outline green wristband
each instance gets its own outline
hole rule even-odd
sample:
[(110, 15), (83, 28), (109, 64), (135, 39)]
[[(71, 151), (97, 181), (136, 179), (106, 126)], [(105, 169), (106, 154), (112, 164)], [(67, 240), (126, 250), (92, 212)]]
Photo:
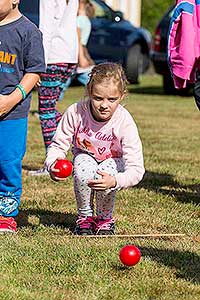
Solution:
[(23, 100), (25, 99), (27, 95), (25, 90), (24, 89), (22, 85), (19, 84), (15, 87), (17, 88), (21, 91)]

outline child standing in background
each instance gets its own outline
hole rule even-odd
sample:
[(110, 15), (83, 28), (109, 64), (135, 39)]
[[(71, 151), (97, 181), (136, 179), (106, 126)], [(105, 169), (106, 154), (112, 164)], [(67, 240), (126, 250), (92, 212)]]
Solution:
[(89, 79), (89, 74), (95, 63), (90, 56), (90, 55), (87, 49), (87, 45), (91, 31), (91, 23), (90, 18), (92, 18), (94, 13), (94, 8), (90, 1), (86, 0), (79, 0), (79, 5), (77, 19), (77, 27), (79, 44), (78, 61), (78, 66), (76, 72), (73, 77), (69, 77), (60, 95), (59, 100), (63, 100), (64, 94), (66, 90), (74, 79), (78, 80), (81, 84), (86, 85)]
[(44, 53), (41, 33), (35, 25), (21, 14), (18, 8), (19, 0), (2, 0), (0, 7), (0, 232), (16, 232), (16, 223), (13, 217), (17, 216), (20, 203), (20, 198), (22, 191), (22, 182), (21, 178), (22, 168), (22, 161), (26, 148), (27, 124), (27, 120), (30, 105), (31, 95), (31, 91), (35, 85), (39, 80), (39, 73), (44, 72), (45, 68)]
[[(75, 196), (76, 198), (78, 215), (76, 224), (75, 233), (79, 235), (103, 234), (107, 235), (114, 234), (114, 227), (113, 212), (116, 195), (118, 189), (134, 186), (140, 182), (144, 174), (142, 146), (136, 125), (129, 112), (123, 107), (120, 104), (126, 93), (126, 78), (123, 70), (120, 65), (113, 63), (105, 63), (97, 65), (93, 68), (90, 75), (90, 79), (86, 87), (88, 99), (81, 101), (70, 106), (63, 115), (51, 144), (48, 149), (46, 160), (46, 165), (53, 180), (64, 180), (57, 177), (52, 173), (56, 171), (54, 167), (57, 160), (65, 157), (72, 143), (73, 162), (74, 168), (73, 174)], [(94, 207), (93, 202), (96, 194), (96, 216), (94, 216)]]
[[(94, 65), (94, 61), (91, 58), (86, 47), (88, 42), (91, 31), (91, 23), (90, 19), (92, 16), (92, 9), (90, 1), (86, 0), (79, 0), (79, 6), (77, 19), (78, 35), (80, 43), (79, 48), (79, 52), (78, 61), (79, 65), (78, 71), (80, 75), (82, 73), (79, 69), (80, 68), (86, 68), (90, 67)], [(84, 82), (85, 85), (88, 82)], [(87, 80), (88, 81), (88, 77)]]
[[(56, 107), (58, 100), (67, 80), (75, 73), (78, 60), (78, 41), (76, 20), (78, 8), (78, 0), (40, 0), (40, 6), (39, 27), (43, 34), (44, 47), (47, 66), (46, 72), (41, 74), (41, 84), (38, 89), (39, 105), (38, 109), (40, 121), (45, 148), (47, 151), (47, 148), (50, 144), (62, 115), (57, 109)], [(49, 175), (45, 168), (34, 171), (30, 171), (29, 174), (34, 176)]]

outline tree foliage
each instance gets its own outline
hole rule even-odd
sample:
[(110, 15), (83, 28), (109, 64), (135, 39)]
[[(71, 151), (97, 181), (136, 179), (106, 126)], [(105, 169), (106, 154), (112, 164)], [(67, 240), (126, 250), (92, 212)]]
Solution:
[(153, 34), (154, 34), (155, 29), (159, 21), (168, 8), (175, 3), (175, 0), (142, 0), (142, 22), (142, 26), (146, 28)]

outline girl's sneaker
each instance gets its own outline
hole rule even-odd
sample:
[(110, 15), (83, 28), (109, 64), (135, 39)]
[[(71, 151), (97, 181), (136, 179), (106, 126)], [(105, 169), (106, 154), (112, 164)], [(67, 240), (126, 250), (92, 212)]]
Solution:
[(96, 224), (93, 217), (90, 216), (86, 217), (78, 216), (76, 223), (76, 228), (75, 226), (74, 234), (79, 235), (85, 236), (88, 235), (93, 235), (94, 233), (94, 229)]
[(104, 220), (97, 217), (96, 228), (96, 235), (114, 235), (115, 231), (115, 226), (114, 219), (110, 218), (112, 219), (104, 219)]
[(10, 217), (6, 217), (0, 216), (0, 233), (8, 232), (13, 233), (17, 232), (16, 231), (17, 224), (14, 219), (15, 218)]
[(42, 168), (41, 168), (37, 170), (32, 170), (27, 173), (31, 176), (44, 176), (49, 175), (49, 173), (45, 167), (44, 167)]

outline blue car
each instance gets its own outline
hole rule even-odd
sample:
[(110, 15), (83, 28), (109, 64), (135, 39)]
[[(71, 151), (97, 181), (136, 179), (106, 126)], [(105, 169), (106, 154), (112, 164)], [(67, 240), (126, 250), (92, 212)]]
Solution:
[[(148, 69), (150, 62), (151, 36), (147, 29), (134, 27), (131, 23), (123, 18), (122, 12), (112, 10), (104, 1), (98, 0), (91, 0), (91, 2), (94, 6), (95, 10), (95, 14), (91, 21), (92, 25), (92, 29), (87, 48), (93, 60), (97, 63), (108, 61), (118, 62), (122, 64), (125, 70), (129, 83), (138, 83), (140, 74), (144, 73)], [(20, 8), (21, 12), (33, 21), (37, 26), (39, 22), (38, 13), (39, 0), (24, 0), (20, 2)]]
[(175, 5), (171, 5), (161, 18), (158, 23), (155, 29), (155, 31), (152, 50), (151, 53), (151, 59), (156, 73), (160, 74), (162, 76), (163, 80), (163, 90), (165, 94), (178, 95), (186, 96), (186, 95), (190, 94), (193, 84), (189, 83), (187, 84), (186, 88), (181, 89), (177, 89), (174, 87), (174, 83), (169, 67), (167, 60), (167, 52), (168, 34), (170, 23), (170, 21), (174, 11)]

